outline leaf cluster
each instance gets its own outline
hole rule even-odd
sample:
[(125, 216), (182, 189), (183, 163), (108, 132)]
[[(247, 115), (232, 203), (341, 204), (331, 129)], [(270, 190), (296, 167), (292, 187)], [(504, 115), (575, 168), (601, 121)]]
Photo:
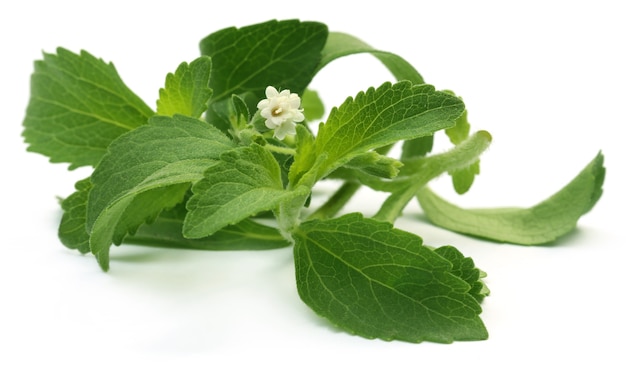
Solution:
[[(523, 244), (537, 244), (553, 240), (571, 230), (580, 216), (590, 210), (601, 195), (604, 171), (601, 153), (565, 189), (530, 209), (464, 210), (444, 201), (426, 187), (429, 181), (447, 172), (458, 194), (467, 193), (479, 171), (479, 158), (493, 139), (487, 131), (471, 133), (464, 102), (450, 91), (441, 91), (426, 83), (412, 65), (393, 53), (377, 50), (349, 34), (329, 32), (325, 24), (288, 19), (217, 31), (200, 41), (201, 56), (189, 63), (183, 62), (166, 78), (153, 111), (123, 83), (114, 66), (82, 50), (79, 54), (60, 48), (35, 63), (23, 135), (29, 150), (48, 156), (51, 162), (68, 162), (70, 168), (93, 166), (93, 174), (76, 183), (76, 191), (62, 201), (63, 216), (59, 228), (60, 241), (69, 248), (94, 255), (103, 270), (109, 270), (111, 245), (125, 243), (176, 248), (215, 250), (265, 250), (293, 245), (297, 288), (301, 299), (314, 311), (346, 331), (371, 339), (445, 342), (487, 339), (487, 332), (480, 316), (480, 302), (489, 294), (482, 270), (452, 246), (433, 248), (423, 245), (421, 237), (392, 226), (409, 202), (417, 199), (432, 222), (445, 228), (493, 240)], [(330, 110), (325, 121), (313, 125), (326, 114), (320, 95), (307, 87), (320, 70), (335, 59), (358, 53), (371, 53), (398, 79), (360, 92)], [(256, 107), (267, 85), (301, 94), (306, 121), (298, 126), (296, 137), (278, 141), (265, 127)], [(344, 206), (362, 185), (388, 194), (374, 216), (342, 212)], [(309, 206), (318, 181), (336, 179), (338, 190), (317, 208)], [(434, 133), (444, 131), (455, 147), (443, 153), (431, 154)], [(398, 143), (402, 152), (397, 158), (389, 154)]]

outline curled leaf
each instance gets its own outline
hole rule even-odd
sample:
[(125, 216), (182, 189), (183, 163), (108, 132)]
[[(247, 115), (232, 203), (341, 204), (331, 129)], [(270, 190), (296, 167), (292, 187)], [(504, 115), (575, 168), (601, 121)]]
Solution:
[(422, 189), (416, 196), (426, 215), (434, 224), (447, 229), (496, 241), (527, 245), (533, 245), (551, 242), (574, 229), (579, 218), (590, 210), (600, 198), (605, 175), (602, 153), (598, 153), (596, 157), (567, 185), (549, 198), (534, 206), (526, 208), (465, 209), (454, 205), (446, 201), (427, 188)]

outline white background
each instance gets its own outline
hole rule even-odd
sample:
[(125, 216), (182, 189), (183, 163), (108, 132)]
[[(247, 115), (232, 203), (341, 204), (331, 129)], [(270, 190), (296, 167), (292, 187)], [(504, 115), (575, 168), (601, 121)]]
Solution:
[[(109, 363), (123, 365), (140, 361), (153, 364), (310, 364), (430, 364), (523, 365), (569, 364), (624, 365), (624, 246), (624, 145), (625, 101), (624, 12), (619, 1), (363, 1), (348, 5), (335, 1), (171, 1), (126, 1), (13, 1), (0, 4), (1, 69), (2, 242), (0, 256), (0, 365), (22, 365), (56, 361), (69, 365)], [(63, 247), (55, 236), (60, 214), (55, 197), (71, 194), (74, 182), (90, 172), (83, 170), (68, 172), (65, 164), (50, 165), (44, 156), (27, 153), (20, 137), (34, 59), (61, 46), (76, 52), (82, 49), (115, 64), (126, 84), (153, 107), (166, 73), (197, 57), (199, 39), (227, 26), (243, 26), (273, 19), (317, 20), (326, 23), (331, 30), (351, 33), (379, 49), (395, 52), (410, 61), (437, 89), (452, 89), (464, 98), (473, 128), (490, 130), (495, 140), (483, 159), (482, 172), (470, 194), (455, 197), (445, 176), (433, 184), (437, 191), (460, 205), (485, 207), (535, 204), (565, 185), (600, 149), (606, 154), (607, 174), (604, 195), (593, 211), (581, 219), (577, 230), (552, 246), (528, 247), (488, 243), (432, 227), (421, 218), (418, 204), (412, 203), (396, 226), (419, 233), (429, 245), (454, 244), (487, 272), (492, 295), (484, 301), (482, 318), (491, 333), (488, 341), (444, 344), (371, 341), (340, 332), (312, 313), (297, 297), (291, 248), (265, 252), (221, 252), (173, 251), (129, 246), (112, 248), (110, 273), (102, 273), (91, 255), (82, 256)], [(329, 106), (363, 89), (391, 78), (371, 56), (344, 58), (325, 69), (313, 83)], [(363, 191), (348, 208), (373, 213), (380, 196)], [(435, 151), (447, 147), (444, 139), (436, 139)]]

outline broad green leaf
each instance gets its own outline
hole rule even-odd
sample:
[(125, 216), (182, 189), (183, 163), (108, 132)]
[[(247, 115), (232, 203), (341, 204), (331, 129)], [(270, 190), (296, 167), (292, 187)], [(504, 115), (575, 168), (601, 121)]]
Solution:
[(593, 207), (602, 194), (602, 186), (605, 175), (605, 169), (603, 165), (603, 156), (600, 152), (573, 180), (558, 192), (540, 203), (529, 208), (511, 208), (467, 209), (461, 208), (446, 201), (427, 188), (418, 192), (417, 197), (427, 217), (435, 224), (444, 228), (458, 232), (501, 242), (530, 245), (541, 244), (551, 242), (574, 229), (579, 218)]
[[(252, 93), (259, 100), (263, 99), (265, 88), (270, 85), (280, 89), (288, 89), (301, 95), (314, 76), (321, 58), (321, 51), (326, 42), (328, 31), (324, 24), (313, 22), (302, 22), (295, 20), (278, 21), (274, 20), (240, 28), (227, 28), (209, 35), (200, 42), (200, 48), (202, 55), (210, 56), (212, 60), (212, 70), (209, 86), (214, 90), (213, 101), (218, 101), (229, 97), (233, 94)], [(209, 120), (225, 132), (228, 128), (226, 121), (214, 115), (209, 115)]]
[(133, 232), (142, 222), (155, 218), (161, 210), (169, 208), (182, 201), (190, 184), (202, 178), (204, 171), (215, 163), (221, 153), (234, 147), (231, 141), (213, 126), (197, 119), (176, 114), (174, 117), (159, 116), (151, 118), (148, 125), (139, 128), (120, 137), (111, 144), (109, 151), (95, 170), (91, 179), (93, 186), (89, 198), (87, 209), (87, 227), (91, 234), (90, 247), (104, 270), (108, 269), (108, 252), (112, 242), (119, 243), (127, 232)]
[[(95, 256), (101, 268), (106, 272), (109, 268), (109, 251), (112, 243), (119, 244), (128, 233), (133, 233), (142, 223), (153, 221), (162, 210), (169, 209), (182, 202), (189, 188), (189, 183), (181, 183), (145, 190), (140, 190), (127, 194), (116, 200), (103, 210), (91, 227), (90, 238), (90, 249)], [(131, 214), (130, 212), (139, 214), (139, 216)]]
[(157, 101), (157, 114), (162, 115), (171, 116), (178, 114), (199, 118), (207, 109), (209, 100), (212, 94), (211, 90), (208, 86), (211, 67), (211, 61), (209, 57), (203, 56), (189, 63), (184, 62), (178, 67), (174, 74), (170, 73), (166, 76), (165, 87), (159, 90), (160, 97)]
[[(169, 209), (182, 202), (186, 196), (190, 188), (190, 183), (183, 182), (178, 184), (170, 184), (165, 186), (148, 189), (125, 196), (130, 199), (130, 204), (126, 205), (122, 200), (116, 202), (116, 205), (125, 208), (121, 216), (109, 215), (110, 218), (108, 226), (114, 226), (113, 236), (111, 240), (115, 244), (121, 244), (125, 236), (130, 233), (134, 233), (139, 226), (147, 222), (153, 222), (163, 209)], [(91, 234), (95, 234), (99, 231), (95, 227)]]
[(269, 151), (256, 144), (227, 152), (221, 155), (221, 161), (205, 171), (204, 178), (192, 186), (193, 195), (187, 205), (188, 213), (185, 221), (183, 235), (188, 238), (199, 238), (213, 234), (225, 226), (235, 224), (246, 218), (261, 212), (274, 209), (282, 202), (309, 193), (301, 191), (289, 191), (285, 189), (281, 177), (281, 172), (279, 164)]
[(126, 237), (123, 242), (134, 244), (181, 249), (216, 250), (263, 250), (274, 249), (288, 246), (289, 242), (285, 240), (276, 228), (264, 225), (251, 219), (245, 219), (237, 224), (225, 227), (210, 236), (197, 239), (186, 239), (182, 234), (184, 218), (187, 212), (184, 205), (179, 205), (174, 209), (163, 212), (153, 223), (140, 226), (135, 233)]
[[(332, 110), (326, 123), (320, 125), (314, 152), (316, 159), (324, 154), (326, 161), (319, 165), (318, 180), (362, 153), (391, 144), (397, 141), (430, 135), (438, 130), (451, 127), (465, 108), (460, 99), (445, 93), (436, 91), (432, 86), (426, 84), (414, 85), (407, 81), (394, 84), (386, 83), (377, 89), (371, 88), (366, 92), (361, 92), (354, 99), (349, 98), (339, 107)], [(315, 161), (309, 156), (297, 155), (290, 177), (296, 177), (312, 168), (310, 161)]]
[(317, 313), (347, 331), (367, 338), (395, 339), (413, 342), (430, 341), (447, 343), (457, 340), (478, 340), (487, 338), (487, 332), (479, 316), (481, 307), (471, 293), (471, 284), (456, 275), (453, 264), (428, 247), (423, 246), (421, 238), (413, 234), (393, 228), (391, 224), (364, 218), (359, 214), (350, 214), (336, 219), (305, 221), (294, 233), (295, 244), (294, 251), (298, 292), (303, 301)]
[(71, 249), (76, 249), (82, 253), (87, 253), (90, 251), (89, 242), (89, 235), (86, 228), (86, 216), (88, 196), (92, 186), (90, 179), (86, 178), (77, 182), (75, 185), (76, 191), (66, 198), (62, 200), (61, 205), (63, 210), (63, 214), (58, 231), (58, 235), (62, 243), (67, 247)]
[[(329, 63), (338, 58), (361, 53), (370, 53), (381, 61), (389, 71), (393, 74), (397, 81), (408, 80), (415, 84), (423, 84), (424, 80), (417, 70), (408, 62), (398, 55), (388, 52), (375, 49), (368, 44), (353, 36), (345, 33), (335, 32), (330, 32), (328, 36), (328, 40), (322, 52), (322, 60), (319, 67), (320, 69)], [(417, 138), (408, 140), (403, 143), (403, 150), (406, 154), (410, 153), (412, 157), (425, 155), (432, 150), (433, 142), (433, 136), (424, 136)]]
[(269, 85), (279, 88), (288, 89), (295, 93), (301, 94), (312, 78), (321, 58), (321, 51), (326, 42), (328, 32), (326, 25), (315, 22), (301, 22), (297, 20), (271, 21), (239, 28), (227, 28), (209, 35), (200, 42), (201, 53), (211, 57), (213, 66), (209, 85), (214, 91), (215, 100), (229, 97), (233, 94), (252, 92), (260, 97), (264, 95), (265, 88)]
[(69, 162), (72, 169), (82, 166), (95, 166), (104, 154), (108, 145), (116, 138), (126, 132), (146, 123), (148, 118), (155, 113), (123, 83), (112, 63), (108, 64), (84, 51), (77, 55), (62, 48), (57, 48), (57, 54), (44, 53), (44, 59), (35, 62), (35, 70), (31, 77), (31, 95), (25, 118), (23, 135), (30, 151), (40, 153), (49, 157), (51, 162)]

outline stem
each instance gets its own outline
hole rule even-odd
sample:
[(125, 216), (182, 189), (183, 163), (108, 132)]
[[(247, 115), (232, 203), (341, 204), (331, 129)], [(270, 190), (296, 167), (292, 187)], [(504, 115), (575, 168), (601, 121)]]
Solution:
[(294, 187), (290, 183), (286, 189), (293, 192), (298, 192), (293, 199), (282, 203), (279, 206), (274, 212), (276, 217), (279, 231), (284, 238), (293, 244), (294, 242), (291, 233), (296, 229), (300, 222), (300, 214), (312, 190), (315, 180), (315, 174), (308, 172), (302, 176), (299, 182)]
[(356, 182), (355, 182), (344, 182), (340, 188), (321, 206), (306, 219), (322, 219), (334, 217), (345, 205), (362, 185)]
[(294, 155), (296, 154), (296, 150), (292, 148), (282, 147), (274, 145), (268, 143), (263, 146), (265, 148), (270, 151), (275, 152), (282, 154), (289, 155)]
[[(362, 185), (362, 183), (345, 181), (342, 185), (327, 201), (308, 217), (308, 219), (322, 219), (334, 217), (354, 195)], [(386, 155), (390, 151), (394, 144), (390, 144), (377, 149), (376, 152), (382, 155)]]
[(397, 217), (399, 217), (406, 206), (422, 187), (423, 187), (430, 181), (442, 173), (435, 174), (435, 172), (425, 172), (424, 174), (419, 176), (419, 178), (412, 181), (411, 184), (407, 184), (406, 188), (393, 193), (386, 199), (380, 209), (373, 217), (375, 219), (392, 223), (394, 223)]
[(488, 147), (492, 139), (491, 135), (485, 131), (479, 131), (449, 151), (423, 158), (419, 169), (411, 174), (410, 179), (390, 195), (385, 201), (378, 212), (372, 217), (375, 219), (392, 223), (401, 215), (403, 210), (410, 201), (429, 181), (446, 172), (462, 169), (474, 163), (479, 157)]

